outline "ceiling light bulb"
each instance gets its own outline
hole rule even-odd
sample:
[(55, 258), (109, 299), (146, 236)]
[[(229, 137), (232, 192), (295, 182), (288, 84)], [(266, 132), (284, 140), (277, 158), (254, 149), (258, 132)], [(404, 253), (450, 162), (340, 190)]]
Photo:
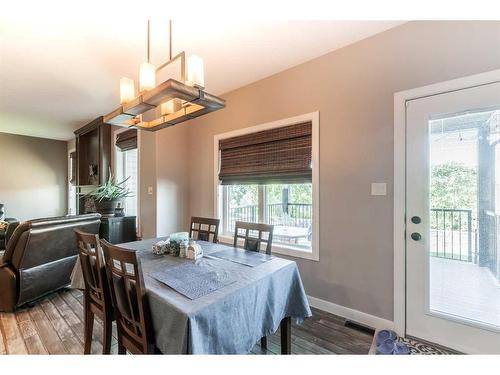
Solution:
[(135, 98), (135, 84), (133, 80), (129, 78), (123, 76), (120, 80), (120, 104), (125, 104), (131, 101)]
[(172, 99), (162, 104), (161, 105), (161, 113), (162, 115), (166, 115), (174, 113), (181, 109), (182, 105), (179, 99)]
[(154, 65), (147, 62), (145, 62), (140, 65), (139, 80), (140, 92), (147, 91), (153, 89), (156, 85), (156, 69)]
[(186, 84), (193, 86), (204, 88), (204, 63), (202, 58), (196, 55), (190, 55), (187, 62), (187, 80)]

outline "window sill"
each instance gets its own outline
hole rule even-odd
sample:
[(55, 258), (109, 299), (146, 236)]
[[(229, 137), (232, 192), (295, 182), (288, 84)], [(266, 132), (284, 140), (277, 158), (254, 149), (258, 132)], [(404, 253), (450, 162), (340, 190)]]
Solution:
[[(289, 246), (282, 244), (272, 244), (272, 253), (274, 253), (292, 257), (300, 258), (319, 262), (319, 252), (311, 250), (302, 250)], [(234, 242), (234, 237), (229, 235), (219, 235), (218, 238), (221, 243), (232, 246)]]

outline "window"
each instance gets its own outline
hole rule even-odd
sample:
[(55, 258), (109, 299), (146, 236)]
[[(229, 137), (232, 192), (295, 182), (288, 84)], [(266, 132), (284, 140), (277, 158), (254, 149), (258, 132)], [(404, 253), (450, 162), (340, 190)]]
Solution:
[(256, 185), (229, 185), (220, 187), (223, 201), (223, 235), (233, 236), (236, 221), (257, 222), (274, 225), (273, 243), (282, 245), (302, 250), (311, 251), (312, 239), (312, 183), (302, 184), (278, 184)]
[(119, 132), (116, 136), (116, 161), (115, 172), (117, 181), (119, 182), (127, 179), (126, 186), (131, 191), (131, 196), (124, 199), (124, 204), (125, 214), (128, 216), (137, 216), (138, 210), (138, 202), (137, 198), (138, 192), (138, 162), (137, 139), (137, 130), (132, 129)]
[(319, 260), (318, 247), (318, 204), (319, 192), (318, 169), (319, 165), (318, 138), (319, 124), (318, 113), (312, 113), (304, 116), (227, 133), (215, 136), (215, 152), (214, 161), (216, 165), (216, 208), (218, 216), (221, 220), (221, 241), (232, 242), (236, 221), (256, 222), (274, 225), (273, 252), (315, 260)]
[(77, 203), (76, 184), (76, 150), (71, 150), (68, 155), (68, 209), (67, 211), (68, 215), (76, 215), (77, 212), (76, 207)]
[(126, 151), (122, 152), (123, 158), (123, 174), (124, 178), (128, 178), (126, 184), (127, 188), (132, 192), (132, 196), (126, 198), (124, 204), (125, 212), (127, 216), (137, 216), (137, 153), (137, 149), (133, 149)]

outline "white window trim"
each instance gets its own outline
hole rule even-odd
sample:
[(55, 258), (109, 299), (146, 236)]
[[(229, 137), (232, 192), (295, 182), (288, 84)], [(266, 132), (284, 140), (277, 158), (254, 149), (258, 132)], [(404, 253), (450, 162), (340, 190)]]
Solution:
[[(320, 227), (319, 218), (319, 171), (320, 167), (319, 138), (319, 111), (309, 113), (289, 118), (271, 122), (223, 133), (214, 136), (214, 174), (213, 178), (214, 194), (214, 210), (216, 217), (222, 220), (222, 208), (219, 199), (218, 189), (219, 185), (218, 173), (219, 165), (219, 141), (223, 139), (286, 126), (304, 122), (311, 121), (312, 125), (312, 202), (313, 207), (312, 220), (313, 239), (312, 240), (311, 251), (302, 250), (281, 244), (273, 244), (272, 249), (273, 253), (316, 261), (319, 261), (319, 225)], [(233, 236), (222, 235), (218, 238), (225, 243), (233, 244)]]

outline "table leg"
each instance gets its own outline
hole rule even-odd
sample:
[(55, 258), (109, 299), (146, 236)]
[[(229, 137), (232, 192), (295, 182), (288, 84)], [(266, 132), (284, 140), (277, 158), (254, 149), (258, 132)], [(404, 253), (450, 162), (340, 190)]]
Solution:
[(281, 354), (291, 354), (291, 318), (289, 317), (285, 317), (281, 322), (280, 326), (281, 342)]

